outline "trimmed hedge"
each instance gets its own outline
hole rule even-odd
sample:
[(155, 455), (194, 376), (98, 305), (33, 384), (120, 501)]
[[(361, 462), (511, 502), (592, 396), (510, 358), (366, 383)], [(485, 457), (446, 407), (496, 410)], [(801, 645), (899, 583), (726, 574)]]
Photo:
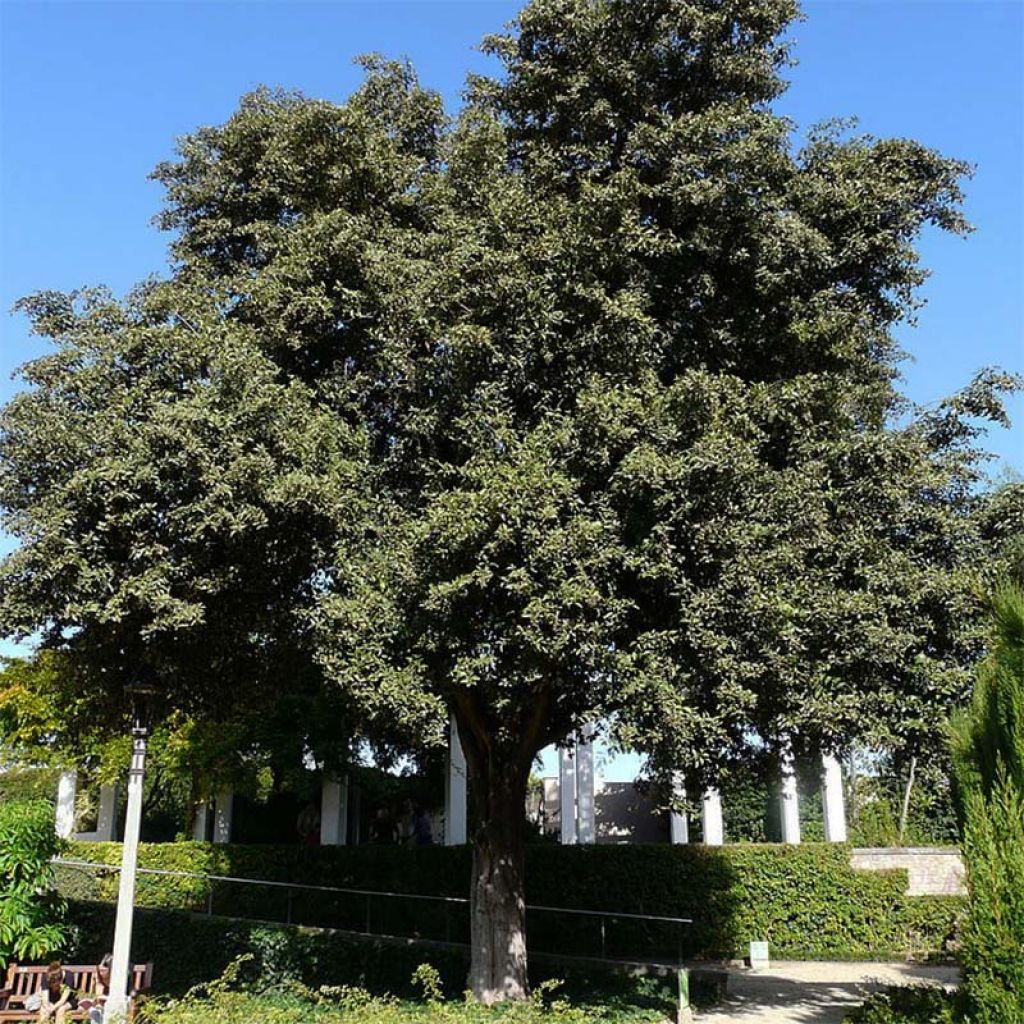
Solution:
[[(258, 988), (287, 992), (294, 981), (313, 989), (323, 986), (357, 986), (373, 994), (422, 999), (422, 985), (411, 980), (420, 964), (431, 964), (438, 972), (445, 996), (457, 998), (464, 988), (468, 966), (467, 951), (343, 935), (295, 926), (269, 925), (202, 917), (182, 912), (141, 909), (134, 915), (133, 958), (154, 963), (153, 994), (180, 997), (195, 986), (217, 979), (235, 959), (246, 954), (252, 960), (241, 968), (241, 980), (257, 982)], [(580, 967), (531, 959), (529, 970), (534, 986), (547, 979), (558, 979), (558, 993), (576, 1003), (600, 1005), (600, 1019), (620, 1018), (611, 1010), (622, 1009), (622, 1020), (649, 1019), (640, 1008), (660, 1008), (659, 1021), (674, 1004), (676, 981), (671, 973), (658, 979), (586, 966)], [(70, 910), (78, 940), (66, 952), (67, 962), (95, 962), (111, 948), (115, 911), (111, 904), (71, 901)], [(691, 978), (691, 998), (696, 1006), (710, 1005), (721, 998), (720, 980), (711, 973), (695, 972)]]
[[(785, 959), (873, 959), (942, 957), (955, 933), (964, 902), (960, 897), (908, 897), (906, 871), (858, 872), (849, 867), (850, 848), (837, 844), (697, 846), (648, 845), (529, 846), (527, 857), (527, 900), (532, 905), (608, 911), (602, 939), (600, 919), (532, 911), (528, 922), (531, 950), (629, 957), (729, 958), (745, 955), (750, 939), (768, 939), (774, 957)], [(142, 845), (140, 866), (303, 884), (463, 897), (469, 888), (470, 852), (467, 847), (271, 847), (180, 843)], [(214, 914), (342, 929), (366, 930), (368, 909), (366, 897), (142, 875), (139, 881), (138, 905), (168, 909), (213, 910)], [(468, 929), (464, 906), (374, 897), (368, 910), (371, 929), (383, 933), (466, 942)], [(61, 890), (72, 899), (115, 900), (116, 874), (97, 880), (78, 870), (61, 871)], [(120, 864), (120, 845), (77, 843), (67, 856), (98, 863)], [(615, 912), (693, 918), (688, 927), (613, 918)]]
[[(264, 982), (273, 984), (295, 979), (314, 988), (323, 985), (357, 985), (371, 992), (415, 995), (410, 979), (419, 963), (430, 963), (439, 971), (447, 992), (461, 992), (465, 982), (468, 961), (461, 951), (437, 949), (314, 931), (310, 929), (203, 917), (175, 911), (144, 909), (136, 912), (131, 953), (137, 962), (154, 962), (154, 992), (178, 997), (195, 985), (218, 978), (231, 962), (246, 953), (254, 956), (253, 968)], [(111, 904), (70, 901), (70, 918), (78, 939), (65, 955), (68, 962), (96, 963), (111, 948), (115, 909)]]

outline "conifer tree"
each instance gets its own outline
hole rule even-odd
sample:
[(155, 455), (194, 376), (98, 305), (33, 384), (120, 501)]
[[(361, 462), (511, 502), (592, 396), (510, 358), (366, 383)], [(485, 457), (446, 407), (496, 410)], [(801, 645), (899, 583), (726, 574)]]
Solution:
[(1006, 583), (995, 592), (991, 602), (994, 642), (990, 655), (980, 667), (970, 708), (953, 719), (953, 749), (969, 899), (969, 910), (960, 953), (964, 971), (963, 998), (969, 1020), (990, 1024), (1014, 1024), (1024, 1019), (1024, 843), (1024, 591), (1019, 584)]

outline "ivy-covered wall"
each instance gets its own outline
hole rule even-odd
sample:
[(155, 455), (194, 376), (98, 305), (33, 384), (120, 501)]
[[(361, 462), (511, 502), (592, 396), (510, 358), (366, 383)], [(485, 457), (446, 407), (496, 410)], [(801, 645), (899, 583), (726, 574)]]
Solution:
[[(527, 897), (529, 905), (607, 911), (605, 919), (534, 909), (527, 920), (532, 950), (627, 957), (733, 957), (745, 955), (750, 940), (769, 940), (772, 956), (782, 959), (873, 959), (942, 956), (954, 934), (964, 901), (957, 897), (907, 897), (907, 872), (864, 872), (851, 869), (849, 847), (833, 844), (778, 846), (740, 844), (721, 847), (653, 845), (529, 847), (527, 865)], [(139, 863), (144, 867), (329, 887), (463, 897), (468, 889), (470, 851), (465, 847), (266, 847), (181, 843), (142, 845)], [(321, 927), (464, 941), (467, 933), (465, 905), (283, 888), (144, 874), (139, 877), (138, 902), (142, 906)], [(70, 868), (60, 871), (60, 886), (67, 896), (83, 900), (114, 901), (117, 875)], [(75, 844), (66, 856), (114, 866), (120, 863), (119, 844)], [(687, 926), (615, 918), (615, 912), (693, 918)]]

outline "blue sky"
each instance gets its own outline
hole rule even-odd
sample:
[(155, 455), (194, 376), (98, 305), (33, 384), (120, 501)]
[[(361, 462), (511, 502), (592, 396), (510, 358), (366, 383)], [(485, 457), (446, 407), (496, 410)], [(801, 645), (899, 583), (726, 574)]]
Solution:
[[(150, 225), (162, 195), (146, 175), (157, 162), (172, 155), (175, 136), (228, 117), (242, 93), (261, 83), (301, 89), (311, 95), (341, 100), (360, 80), (350, 58), (370, 50), (411, 58), (426, 85), (439, 89), (454, 107), (466, 71), (489, 66), (474, 44), (514, 15), (518, 5), (502, 2), (163, 2), (52, 2), (0, 0), (0, 305), (5, 312), (19, 295), (41, 288), (69, 289), (102, 282), (121, 293), (137, 280), (164, 269), (165, 238)], [(905, 367), (909, 395), (918, 402), (931, 402), (965, 384), (977, 369), (993, 363), (1024, 372), (1024, 4), (1015, 0), (813, 0), (805, 5), (807, 20), (792, 29), (799, 64), (788, 73), (792, 86), (777, 106), (800, 126), (834, 116), (859, 116), (863, 130), (878, 136), (910, 136), (977, 165), (966, 208), (978, 231), (965, 241), (931, 233), (922, 241), (925, 263), (933, 269), (918, 326), (901, 336), (914, 361)], [(16, 317), (0, 317), (0, 401), (12, 393), (11, 370), (42, 349)], [(1001, 464), (1024, 470), (1024, 432), (993, 431), (987, 442)], [(1014, 416), (1024, 424), (1024, 398), (1013, 401)]]
[[(163, 270), (165, 238), (149, 224), (162, 196), (146, 175), (158, 161), (172, 155), (175, 136), (228, 117), (242, 93), (261, 83), (295, 87), (313, 95), (341, 99), (359, 82), (352, 56), (373, 50), (411, 57), (423, 80), (456, 105), (466, 69), (489, 66), (474, 46), (485, 32), (501, 28), (519, 5), (503, 2), (163, 2), (53, 2), (0, 0), (0, 80), (2, 244), (0, 251), (0, 306), (5, 312), (19, 295), (38, 288), (64, 289), (103, 282), (121, 293), (141, 277)], [(793, 29), (799, 65), (788, 73), (792, 86), (778, 106), (801, 127), (827, 117), (856, 115), (871, 134), (910, 136), (978, 165), (969, 189), (968, 214), (978, 230), (966, 241), (931, 233), (923, 241), (924, 260), (933, 270), (918, 328), (902, 332), (904, 345), (916, 360), (905, 368), (911, 398), (930, 402), (966, 383), (977, 368), (993, 363), (1024, 370), (1024, 59), (1024, 4), (1011, 0), (810, 0), (806, 20)], [(16, 317), (0, 318), (0, 400), (11, 392), (10, 371), (39, 349)], [(988, 441), (1002, 461), (1024, 471), (1023, 434), (998, 431)], [(1024, 399), (1013, 402), (1017, 418), (1024, 420)]]

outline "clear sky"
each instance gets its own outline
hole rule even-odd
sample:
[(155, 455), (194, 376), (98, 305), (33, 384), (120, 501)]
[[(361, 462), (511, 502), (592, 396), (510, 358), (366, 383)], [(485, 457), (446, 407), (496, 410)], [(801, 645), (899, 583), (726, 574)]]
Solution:
[[(242, 93), (262, 83), (300, 89), (311, 95), (342, 100), (360, 80), (350, 58), (369, 51), (411, 58), (425, 84), (439, 90), (454, 107), (466, 71), (489, 66), (474, 47), (484, 33), (500, 29), (520, 5), (504, 2), (279, 2), (178, 2), (174, 0), (83, 2), (0, 0), (0, 306), (5, 312), (19, 295), (41, 288), (68, 289), (101, 282), (122, 293), (136, 281), (165, 267), (165, 238), (149, 224), (162, 197), (147, 175), (156, 163), (172, 155), (175, 136), (228, 117)], [(966, 208), (978, 231), (965, 241), (930, 233), (923, 242), (924, 261), (933, 270), (917, 328), (903, 332), (902, 341), (915, 360), (905, 367), (909, 395), (918, 402), (932, 402), (966, 383), (977, 369), (995, 363), (1024, 372), (1024, 3), (1019, 0), (809, 0), (804, 21), (793, 29), (798, 65), (787, 73), (792, 86), (777, 106), (801, 127), (832, 116), (858, 116), (863, 130), (877, 136), (909, 136), (977, 165)], [(40, 349), (19, 319), (0, 314), (0, 401), (12, 392), (11, 370)], [(1024, 399), (1012, 403), (1020, 427), (991, 433), (987, 444), (1003, 464), (1024, 471)]]
[[(456, 105), (466, 69), (488, 66), (474, 46), (485, 32), (499, 29), (519, 5), (505, 2), (163, 2), (61, 2), (0, 0), (2, 55), (2, 252), (0, 256), (0, 308), (30, 290), (106, 283), (119, 292), (164, 266), (165, 238), (149, 224), (162, 196), (146, 175), (158, 161), (172, 155), (175, 136), (227, 118), (242, 93), (261, 83), (298, 88), (312, 95), (341, 99), (359, 82), (351, 57), (372, 50), (411, 57), (423, 80)], [(924, 292), (929, 304), (902, 340), (916, 361), (905, 368), (910, 396), (930, 402), (965, 384), (975, 370), (992, 362), (1024, 370), (1024, 2), (1011, 0), (809, 0), (806, 21), (793, 28), (798, 65), (788, 73), (792, 86), (778, 106), (801, 127), (827, 117), (856, 115), (870, 134), (912, 136), (978, 166), (969, 188), (968, 214), (978, 230), (966, 242), (932, 233), (923, 242), (925, 261), (935, 271)], [(10, 371), (37, 349), (16, 317), (0, 317), (0, 400), (11, 392)], [(1024, 442), (1019, 431), (993, 433), (988, 444), (1006, 462), (1024, 471)], [(1015, 413), (1024, 422), (1024, 401), (1016, 400)]]

